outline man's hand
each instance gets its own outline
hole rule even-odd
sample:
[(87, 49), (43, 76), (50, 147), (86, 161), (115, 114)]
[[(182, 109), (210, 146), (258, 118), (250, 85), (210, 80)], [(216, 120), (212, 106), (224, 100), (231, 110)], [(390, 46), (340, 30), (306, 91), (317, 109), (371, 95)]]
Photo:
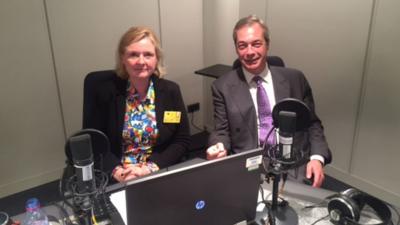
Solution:
[(219, 142), (218, 143), (214, 145), (209, 147), (206, 152), (207, 156), (207, 160), (211, 160), (219, 158), (224, 157), (227, 155), (227, 151), (224, 147), (223, 143)]
[(306, 171), (306, 178), (309, 179), (313, 178), (313, 182), (312, 186), (315, 187), (319, 187), (321, 186), (323, 182), (325, 177), (324, 175), (323, 166), (321, 162), (319, 160), (313, 159), (314, 160), (310, 160), (307, 164)]

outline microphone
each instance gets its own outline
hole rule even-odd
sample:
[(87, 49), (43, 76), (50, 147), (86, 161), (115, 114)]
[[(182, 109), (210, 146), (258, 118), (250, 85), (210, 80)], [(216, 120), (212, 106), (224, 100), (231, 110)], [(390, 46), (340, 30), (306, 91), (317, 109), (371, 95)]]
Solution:
[[(108, 183), (108, 175), (102, 171), (103, 167), (103, 156), (109, 152), (110, 145), (108, 137), (104, 133), (97, 129), (87, 128), (76, 132), (68, 138), (65, 144), (65, 153), (67, 157), (67, 166), (60, 181), (60, 191), (63, 197), (64, 202), (73, 209), (79, 220), (79, 224), (83, 224), (88, 225), (92, 224), (91, 219), (94, 215), (97, 221), (101, 221), (109, 218), (113, 224), (124, 224), (117, 221), (122, 221), (119, 214), (109, 200), (109, 196), (106, 192), (106, 187)], [(72, 197), (72, 204), (67, 200)]]
[(309, 107), (303, 102), (297, 99), (291, 98), (285, 98), (278, 102), (274, 107), (272, 111), (273, 125), (278, 132), (279, 136), (279, 144), (275, 145), (271, 152), (268, 153), (271, 159), (270, 163), (279, 167), (280, 170), (288, 170), (299, 166), (298, 164), (302, 162), (305, 157), (305, 148), (303, 151), (299, 146), (295, 146), (295, 133), (298, 131), (305, 131), (310, 125), (310, 118), (311, 116)]
[(284, 111), (280, 111), (279, 114), (279, 124), (280, 124), (278, 133), (279, 135), (279, 149), (280, 157), (281, 157), (286, 160), (289, 160), (293, 158), (292, 147), (294, 134), (296, 130), (296, 115), (298, 115), (294, 112)]
[(100, 130), (88, 128), (89, 129), (83, 129), (76, 132), (70, 136), (65, 145), (65, 153), (67, 157), (67, 164), (72, 166), (73, 164), (72, 155), (72, 151), (70, 145), (70, 139), (74, 137), (86, 134), (90, 136), (91, 144), (90, 143), (91, 148), (90, 152), (92, 152), (95, 169), (98, 169), (103, 170), (103, 156), (107, 154), (109, 152), (110, 144), (107, 136), (102, 132)]
[(84, 134), (76, 136), (70, 138), (69, 143), (72, 156), (72, 160), (74, 165), (75, 171), (77, 178), (77, 190), (78, 194), (89, 194), (95, 192), (96, 188), (96, 185), (94, 177), (94, 171), (93, 169), (94, 165), (92, 149), (91, 138), (89, 134)]
[[(285, 98), (278, 102), (274, 107), (272, 111), (273, 125), (275, 130), (277, 130), (279, 135), (279, 144), (276, 144), (268, 149), (267, 155), (269, 158), (268, 173), (273, 178), (272, 199), (269, 211), (269, 214), (272, 215), (270, 221), (271, 224), (285, 224), (281, 218), (285, 218), (286, 222), (291, 221), (294, 223), (298, 221), (297, 216), (294, 211), (286, 204), (278, 204), (279, 188), (279, 183), (282, 177), (284, 182), (287, 178), (288, 170), (299, 167), (301, 162), (305, 155), (300, 147), (294, 145), (295, 132), (304, 130), (310, 126), (310, 111), (307, 105), (303, 102), (297, 99), (291, 98)], [(278, 211), (278, 206), (281, 207)]]

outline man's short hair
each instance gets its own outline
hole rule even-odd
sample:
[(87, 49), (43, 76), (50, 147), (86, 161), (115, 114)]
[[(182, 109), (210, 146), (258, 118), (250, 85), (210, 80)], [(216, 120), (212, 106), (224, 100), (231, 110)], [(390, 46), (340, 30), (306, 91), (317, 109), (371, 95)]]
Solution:
[(249, 15), (249, 16), (242, 18), (237, 22), (233, 30), (233, 38), (235, 45), (237, 41), (237, 31), (243, 27), (246, 26), (251, 26), (254, 24), (258, 24), (262, 27), (264, 35), (264, 38), (267, 44), (268, 45), (269, 45), (270, 39), (269, 34), (269, 30), (267, 26), (264, 22), (264, 21), (259, 18), (255, 15)]

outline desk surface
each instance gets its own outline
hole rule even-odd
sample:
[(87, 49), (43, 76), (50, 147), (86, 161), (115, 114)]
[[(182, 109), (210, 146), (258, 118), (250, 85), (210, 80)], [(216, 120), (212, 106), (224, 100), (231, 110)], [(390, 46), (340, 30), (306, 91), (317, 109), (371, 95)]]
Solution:
[[(300, 183), (288, 180), (286, 183), (283, 193), (281, 197), (288, 201), (290, 207), (294, 210), (298, 217), (298, 225), (307, 225), (312, 224), (320, 218), (327, 217), (316, 223), (318, 225), (332, 225), (329, 219), (327, 206), (328, 201), (325, 199), (329, 196), (336, 193), (329, 190), (318, 188), (314, 188), (310, 186)], [(360, 219), (358, 223), (365, 224), (376, 224), (380, 222), (378, 218), (370, 207), (366, 206), (366, 210), (362, 210)], [(272, 188), (272, 184), (263, 183), (264, 196), (270, 195)], [(397, 221), (398, 217), (395, 212), (391, 208), (392, 214), (392, 220)], [(319, 207), (309, 208), (304, 208), (307, 206), (316, 206), (318, 203)], [(257, 214), (259, 217), (261, 209), (257, 208)]]
[[(328, 215), (326, 204), (322, 207), (318, 207), (309, 209), (304, 209), (304, 207), (320, 203), (328, 196), (332, 195), (334, 192), (327, 190), (318, 188), (314, 188), (310, 186), (288, 180), (286, 184), (283, 192), (282, 197), (289, 202), (290, 207), (292, 207), (298, 216), (298, 220), (300, 225), (311, 224), (317, 220), (327, 215)], [(63, 216), (58, 209), (54, 206), (50, 206), (43, 208), (47, 214), (57, 218), (63, 218)], [(362, 210), (367, 212), (361, 214), (363, 215), (360, 220), (361, 223), (371, 224), (371, 222), (378, 222), (375, 217), (371, 215), (370, 211), (364, 210)], [(262, 186), (265, 198), (271, 193), (272, 188), (272, 184), (264, 183), (263, 182)], [(327, 218), (317, 223), (317, 225), (331, 225), (331, 224), (328, 218)], [(24, 213), (11, 218), (22, 221), (24, 217)], [(257, 215), (262, 215), (263, 210), (262, 203), (261, 206), (257, 208)], [(119, 189), (124, 188), (119, 183), (113, 186), (115, 189)], [(397, 215), (392, 211), (393, 220), (397, 222), (398, 218)], [(69, 214), (72, 210), (67, 209)]]
[(227, 65), (220, 64), (216, 64), (196, 71), (195, 70), (195, 74), (202, 75), (214, 78), (218, 78), (223, 75), (231, 71), (232, 71), (232, 67)]

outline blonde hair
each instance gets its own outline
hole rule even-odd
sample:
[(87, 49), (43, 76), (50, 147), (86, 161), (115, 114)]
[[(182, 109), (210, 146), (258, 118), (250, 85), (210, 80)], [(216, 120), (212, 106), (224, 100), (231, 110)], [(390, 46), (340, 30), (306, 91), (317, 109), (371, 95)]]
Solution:
[(122, 58), (125, 52), (127, 46), (131, 44), (139, 41), (145, 38), (149, 38), (149, 39), (155, 47), (157, 62), (156, 68), (154, 72), (155, 75), (161, 78), (162, 76), (166, 74), (166, 70), (163, 64), (163, 55), (159, 40), (155, 34), (150, 28), (144, 27), (131, 27), (121, 38), (119, 42), (118, 48), (116, 54), (116, 71), (117, 75), (123, 79), (128, 79), (129, 76), (122, 61)]

